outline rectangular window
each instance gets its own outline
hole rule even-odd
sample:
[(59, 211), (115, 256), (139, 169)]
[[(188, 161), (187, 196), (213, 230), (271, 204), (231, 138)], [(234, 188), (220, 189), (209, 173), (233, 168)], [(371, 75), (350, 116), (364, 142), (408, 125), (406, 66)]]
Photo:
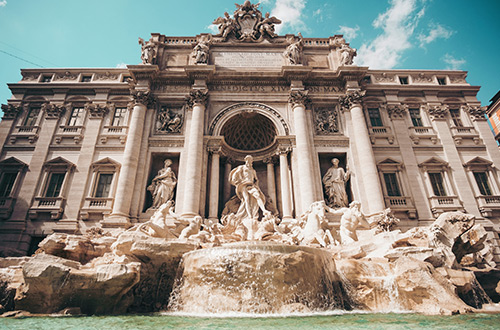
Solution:
[(399, 77), (400, 84), (403, 85), (407, 85), (409, 84), (408, 79), (408, 77)]
[(435, 196), (447, 196), (443, 183), (443, 177), (441, 172), (436, 172), (438, 173), (428, 173), (433, 191)]
[(488, 181), (487, 173), (483, 172), (473, 172), (477, 184), (479, 188), (481, 195), (492, 195), (490, 187)]
[(112, 180), (113, 178), (113, 174), (108, 174), (100, 173), (98, 176), (97, 184), (95, 192), (94, 197), (99, 197), (104, 198), (108, 197), (110, 192)]
[(52, 75), (48, 75), (46, 76), (42, 76), (41, 82), (44, 83), (52, 82), (51, 81), (52, 79)]
[(84, 107), (76, 107), (74, 108), (73, 108), (67, 125), (70, 126), (82, 126), (83, 122)]
[(385, 173), (383, 174), (388, 196), (401, 196), (401, 194), (397, 178), (396, 173)]
[(118, 107), (120, 108), (116, 108), (114, 113), (113, 116), (111, 126), (125, 126), (125, 121), (127, 110), (127, 108), (125, 107)]
[(439, 78), (438, 76), (437, 80), (439, 85), (446, 85), (446, 78), (443, 77)]
[(379, 110), (378, 108), (368, 108), (368, 112), (370, 120), (370, 122), (372, 127), (379, 127), (383, 126)]
[(17, 172), (13, 173), (5, 172), (7, 173), (3, 173), (3, 174), (0, 181), (0, 197), (9, 197), (11, 193), (13, 187), (18, 174)]
[(47, 188), (44, 197), (58, 197), (60, 194), (62, 186), (65, 176), (66, 173), (51, 173), (49, 177)]
[(81, 82), (85, 82), (86, 83), (91, 82), (92, 76), (88, 75), (84, 76), (82, 76), (82, 78)]
[(463, 127), (463, 125), (460, 114), (460, 110), (458, 109), (450, 109), (450, 114), (453, 121), (454, 126), (457, 127)]
[(35, 126), (37, 122), (38, 116), (41, 108), (39, 107), (31, 107), (24, 121), (23, 126)]
[(420, 109), (409, 109), (409, 111), (413, 126), (416, 127), (423, 127), (422, 119), (420, 113)]

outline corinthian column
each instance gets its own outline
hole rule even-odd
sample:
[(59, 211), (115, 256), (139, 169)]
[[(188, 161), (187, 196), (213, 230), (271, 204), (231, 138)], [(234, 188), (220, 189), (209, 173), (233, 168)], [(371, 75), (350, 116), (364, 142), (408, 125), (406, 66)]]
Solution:
[(152, 98), (149, 90), (143, 91), (134, 90), (132, 95), (134, 99), (124, 152), (123, 161), (118, 180), (116, 193), (114, 201), (113, 210), (110, 216), (106, 218), (102, 222), (104, 226), (125, 226), (129, 223), (131, 200), (132, 200), (133, 190), (139, 159), (139, 155), (144, 126), (146, 112), (148, 107), (152, 102)]
[(220, 162), (220, 155), (221, 147), (210, 148), (209, 150), (212, 156), (211, 166), (210, 185), (209, 208), (209, 219), (218, 219), (219, 192), (219, 178), (220, 168), (219, 170)]
[(301, 207), (303, 211), (310, 206), (316, 200), (315, 187), (313, 179), (315, 176), (315, 172), (313, 171), (312, 160), (315, 156), (313, 150), (314, 150), (314, 146), (311, 140), (309, 128), (307, 122), (305, 104), (308, 100), (307, 91), (299, 90), (290, 92), (289, 104), (290, 102), (293, 112), (294, 124), (296, 139), (296, 147), (298, 155), (297, 159), (298, 161), (299, 181), (301, 192)]
[(280, 148), (278, 152), (279, 156), (280, 166), (280, 185), (281, 189), (282, 209), (282, 215), (283, 219), (292, 219), (292, 207), (290, 185), (290, 175), (289, 173), (287, 156), (290, 150), (289, 148)]
[(208, 92), (201, 90), (191, 91), (187, 99), (188, 108), (192, 110), (191, 120), (187, 150), (187, 156), (185, 180), (185, 188), (182, 212), (182, 217), (193, 217), (199, 214), (199, 207), (201, 188), (201, 180), (203, 153), (204, 119), (205, 106), (208, 99)]
[(344, 109), (350, 110), (354, 132), (352, 137), (355, 141), (356, 149), (360, 166), (357, 168), (362, 172), (358, 174), (363, 179), (363, 187), (366, 193), (368, 207), (364, 206), (371, 213), (380, 211), (384, 209), (384, 202), (382, 190), (380, 184), (375, 158), (368, 132), (361, 104), (365, 91), (354, 91), (341, 98), (340, 102)]

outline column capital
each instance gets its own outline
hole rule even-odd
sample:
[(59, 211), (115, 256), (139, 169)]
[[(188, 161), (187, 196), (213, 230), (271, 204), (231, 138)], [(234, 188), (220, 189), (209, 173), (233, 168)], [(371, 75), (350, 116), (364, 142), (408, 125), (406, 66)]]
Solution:
[(66, 106), (62, 104), (52, 104), (47, 102), (42, 105), (42, 110), (44, 111), (46, 115), (46, 119), (58, 119), (62, 116), (66, 109)]
[(4, 114), (2, 118), (2, 119), (7, 120), (11, 120), (16, 119), (19, 114), (23, 111), (23, 107), (19, 104), (18, 105), (10, 104), (2, 104), (1, 106), (1, 110), (2, 110)]
[(185, 103), (188, 108), (192, 109), (194, 105), (199, 104), (206, 106), (206, 105), (208, 101), (208, 90), (194, 90), (189, 92), (189, 94), (185, 99)]
[(149, 107), (153, 105), (155, 101), (153, 96), (150, 90), (138, 90), (134, 89), (130, 91), (133, 99), (133, 105), (141, 104), (147, 106), (145, 107)]
[(476, 106), (464, 105), (461, 107), (461, 111), (462, 110), (469, 114), (469, 115), (473, 121), (477, 121), (486, 120), (485, 113), (486, 115), (487, 106), (482, 107), (480, 106)]
[(87, 112), (89, 112), (89, 118), (92, 119), (102, 119), (108, 112), (114, 108), (114, 105), (110, 103), (101, 104), (97, 104), (92, 102), (87, 102), (84, 107)]
[(222, 154), (222, 148), (219, 146), (207, 146), (207, 151), (211, 153), (212, 154), (218, 154), (218, 155)]
[(386, 108), (389, 116), (392, 120), (397, 119), (403, 119), (405, 115), (408, 110), (408, 105), (404, 104), (390, 104), (386, 106)]
[(447, 105), (427, 105), (426, 108), (427, 111), (431, 120), (435, 121), (438, 120), (445, 120), (447, 115), (449, 111), (449, 106)]
[(365, 96), (366, 92), (365, 90), (350, 90), (352, 91), (347, 91), (346, 95), (344, 95), (339, 98), (339, 102), (341, 106), (342, 109), (346, 110), (350, 110), (353, 106), (357, 105), (361, 105), (363, 97)]
[(271, 157), (264, 158), (263, 161), (266, 164), (272, 164), (272, 165), (276, 164), (276, 160), (271, 156)]
[(310, 101), (310, 99), (308, 95), (308, 90), (292, 90), (290, 93), (288, 102), (292, 105), (292, 109), (293, 109), (298, 106), (306, 106)]
[(279, 146), (277, 151), (276, 152), (277, 155), (286, 155), (292, 151), (292, 147), (290, 146)]

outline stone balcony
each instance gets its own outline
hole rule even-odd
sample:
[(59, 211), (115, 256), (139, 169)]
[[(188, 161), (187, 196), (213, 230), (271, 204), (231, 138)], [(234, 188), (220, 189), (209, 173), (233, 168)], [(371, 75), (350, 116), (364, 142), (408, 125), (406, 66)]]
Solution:
[(70, 126), (62, 125), (60, 126), (59, 126), (57, 131), (55, 135), (54, 136), (54, 142), (57, 144), (64, 144), (64, 142), (69, 141), (76, 144), (79, 144), (83, 137), (84, 126)]
[(99, 139), (100, 144), (106, 144), (109, 142), (113, 143), (118, 141), (121, 145), (125, 143), (128, 130), (128, 126), (104, 126), (104, 127)]
[(486, 217), (490, 217), (493, 216), (493, 211), (496, 210), (500, 210), (500, 196), (495, 195), (491, 195), (485, 196), (486, 195), (476, 196), (477, 203), (480, 211), (482, 215)]
[(38, 126), (16, 126), (13, 131), (10, 135), (9, 142), (11, 144), (26, 142), (33, 144), (38, 138), (38, 134), (40, 127)]
[(51, 218), (51, 219), (55, 220), (59, 219), (62, 215), (64, 208), (66, 200), (64, 197), (35, 197), (33, 205), (29, 210), (28, 214), (30, 219), (37, 219), (41, 213), (49, 213)]
[(431, 210), (434, 215), (437, 216), (442, 213), (450, 211), (459, 211), (466, 212), (460, 200), (457, 196), (430, 196), (429, 199), (431, 206)]
[(454, 140), (457, 145), (470, 144), (477, 145), (480, 143), (480, 139), (479, 135), (475, 129), (474, 127), (458, 127), (452, 126), (454, 127), (450, 127), (451, 132)]
[(410, 219), (411, 218), (416, 218), (416, 211), (412, 198), (407, 196), (385, 196), (384, 198), (386, 207), (390, 207), (393, 211), (403, 211), (407, 213)]
[(432, 127), (417, 127), (413, 126), (408, 128), (409, 132), (410, 139), (412, 140), (415, 145), (422, 145), (420, 144), (429, 145), (435, 145), (438, 141), (438, 137), (436, 133)]
[(372, 144), (376, 144), (378, 140), (385, 141), (389, 144), (393, 144), (395, 139), (391, 127), (387, 126), (377, 126), (373, 127), (368, 127), (369, 131), (370, 139), (372, 143)]
[(96, 216), (101, 217), (105, 214), (110, 214), (112, 210), (114, 198), (108, 198), (86, 197), (84, 203), (80, 213), (80, 217), (85, 220), (89, 219)]

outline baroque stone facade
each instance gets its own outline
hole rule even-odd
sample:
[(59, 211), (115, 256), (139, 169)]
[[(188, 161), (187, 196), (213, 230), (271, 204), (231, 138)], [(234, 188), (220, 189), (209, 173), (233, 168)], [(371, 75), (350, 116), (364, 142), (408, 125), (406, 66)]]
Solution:
[[(244, 157), (250, 154), (267, 207), (283, 219), (298, 219), (314, 201), (329, 200), (322, 181), (334, 157), (347, 173), (345, 187), (348, 201), (360, 201), (365, 214), (379, 212), (388, 207), (401, 219), (398, 226), (402, 231), (431, 223), (442, 212), (460, 210), (473, 214), (490, 232), (489, 240), (496, 246), (495, 257), (499, 262), (498, 237), (500, 221), (499, 151), (476, 96), (479, 88), (466, 83), (466, 72), (431, 70), (375, 70), (351, 64), (356, 53), (340, 34), (329, 38), (304, 38), (300, 35), (275, 35), (274, 26), (280, 20), (260, 12), (258, 6), (244, 3), (232, 14), (216, 19), (220, 33), (216, 35), (203, 34), (193, 37), (173, 37), (153, 33), (149, 41), (139, 40), (142, 64), (118, 68), (94, 69), (24, 69), (21, 82), (9, 84), (13, 96), (2, 108), (4, 115), (0, 125), (0, 238), (3, 255), (24, 254), (34, 250), (41, 239), (53, 232), (83, 233), (93, 226), (113, 230), (149, 220), (153, 212), (153, 197), (148, 189), (168, 158), (177, 181), (173, 194), (176, 213), (185, 218), (220, 219), (236, 190), (228, 181), (231, 170), (244, 163)], [(339, 219), (330, 214), (330, 223), (338, 223)]]

